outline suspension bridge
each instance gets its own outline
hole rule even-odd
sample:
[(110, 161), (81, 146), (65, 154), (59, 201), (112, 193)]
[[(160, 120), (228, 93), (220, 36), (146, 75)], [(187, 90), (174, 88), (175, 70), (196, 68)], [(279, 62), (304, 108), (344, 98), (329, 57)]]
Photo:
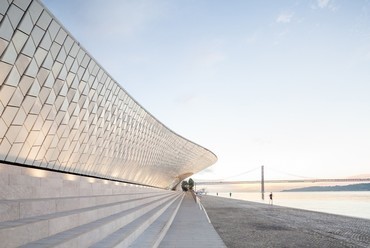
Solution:
[[(299, 180), (301, 179), (295, 180), (280, 180), (282, 179), (274, 180), (264, 180), (265, 183), (309, 183), (330, 182), (370, 182), (370, 178), (338, 178), (334, 179), (309, 179)], [(209, 185), (228, 184), (257, 184), (261, 183), (261, 180), (254, 180), (250, 181), (197, 181), (197, 185)]]
[(283, 179), (269, 180), (265, 180), (264, 170), (264, 166), (262, 164), (261, 169), (261, 180), (238, 180), (240, 181), (233, 180), (229, 180), (230, 178), (237, 177), (250, 173), (260, 168), (258, 167), (253, 169), (224, 179), (214, 180), (210, 181), (202, 180), (197, 180), (197, 186), (210, 185), (222, 185), (243, 184), (261, 184), (262, 199), (264, 199), (265, 187), (265, 183), (309, 183), (332, 182), (370, 182), (370, 177), (358, 178), (309, 178), (296, 175), (288, 173), (282, 173), (287, 175), (296, 177), (300, 177), (302, 179)]
[[(277, 179), (265, 180), (264, 166), (254, 168), (245, 172), (240, 173), (223, 179), (211, 180), (197, 180), (197, 185), (207, 185), (230, 184), (248, 184), (271, 183), (309, 183), (332, 182), (370, 182), (370, 177), (356, 178), (310, 178), (289, 173), (280, 171), (274, 170), (270, 168), (269, 169), (286, 175), (301, 178), (299, 179)], [(230, 180), (230, 178), (240, 177), (241, 176), (255, 171), (261, 167), (261, 180)]]

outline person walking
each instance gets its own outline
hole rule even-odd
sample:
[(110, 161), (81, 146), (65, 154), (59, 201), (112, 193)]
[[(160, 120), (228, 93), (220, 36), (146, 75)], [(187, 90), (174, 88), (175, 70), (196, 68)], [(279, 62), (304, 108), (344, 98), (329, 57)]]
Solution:
[(269, 195), (269, 204), (272, 205), (273, 205), (273, 196), (272, 191)]

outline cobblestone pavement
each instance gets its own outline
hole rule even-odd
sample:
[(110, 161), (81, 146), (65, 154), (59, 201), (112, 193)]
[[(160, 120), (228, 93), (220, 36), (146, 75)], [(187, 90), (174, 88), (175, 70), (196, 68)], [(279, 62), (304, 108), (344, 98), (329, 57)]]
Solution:
[(303, 210), (276, 206), (213, 196), (203, 196), (201, 200), (216, 230), (229, 248), (254, 247), (329, 247), (337, 248), (346, 247), (370, 247), (370, 220), (342, 216)]

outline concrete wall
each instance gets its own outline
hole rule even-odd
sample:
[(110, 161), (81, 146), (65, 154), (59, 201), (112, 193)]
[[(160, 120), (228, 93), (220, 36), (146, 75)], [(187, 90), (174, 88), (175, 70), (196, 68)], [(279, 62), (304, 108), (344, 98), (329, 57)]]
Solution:
[(0, 199), (3, 200), (30, 199), (64, 197), (76, 197), (96, 195), (113, 195), (131, 192), (152, 191), (158, 191), (158, 189), (124, 183), (89, 177), (73, 175), (64, 173), (48, 171), (41, 169), (27, 168), (0, 163)]

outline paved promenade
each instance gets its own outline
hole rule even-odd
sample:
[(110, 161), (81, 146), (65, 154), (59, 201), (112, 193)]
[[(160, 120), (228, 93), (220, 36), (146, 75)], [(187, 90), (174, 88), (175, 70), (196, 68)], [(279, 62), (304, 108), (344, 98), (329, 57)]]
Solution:
[(185, 196), (177, 214), (169, 230), (164, 238), (158, 247), (175, 248), (173, 247), (180, 248), (182, 247), (187, 248), (191, 247), (194, 248), (204, 248), (208, 247), (213, 248), (224, 248), (225, 245), (220, 237), (215, 230), (213, 226), (209, 223), (204, 211), (200, 209), (198, 205), (194, 200), (190, 192), (187, 192)]
[(203, 196), (201, 201), (207, 211), (213, 225), (225, 243), (228, 248), (255, 247), (330, 247), (336, 248), (347, 247), (370, 247), (370, 220), (354, 218), (302, 210), (244, 201), (212, 196)]

